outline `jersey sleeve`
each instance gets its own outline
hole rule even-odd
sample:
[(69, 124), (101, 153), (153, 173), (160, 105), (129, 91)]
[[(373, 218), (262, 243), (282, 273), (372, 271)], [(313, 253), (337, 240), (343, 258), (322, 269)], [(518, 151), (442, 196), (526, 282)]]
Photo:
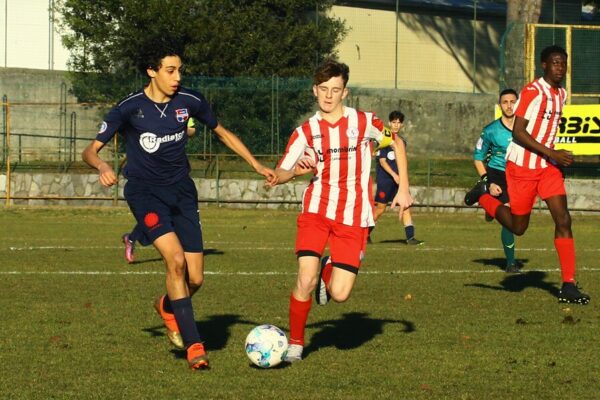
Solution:
[(126, 123), (126, 119), (123, 114), (121, 108), (118, 104), (117, 106), (113, 107), (104, 118), (96, 137), (96, 141), (97, 140), (103, 143), (108, 143), (120, 128)]
[(539, 93), (538, 89), (533, 86), (527, 85), (521, 92), (515, 111), (515, 115), (530, 121), (533, 116), (534, 106), (539, 100)]
[(370, 121), (368, 121), (366, 136), (370, 139), (376, 142), (377, 148), (381, 148), (389, 146), (393, 139), (391, 136), (391, 132), (386, 128), (385, 129), (384, 123), (374, 114), (370, 114)]
[(300, 158), (306, 154), (310, 155), (310, 153), (314, 155), (314, 151), (309, 151), (309, 147), (305, 137), (303, 133), (301, 132), (301, 128), (297, 128), (291, 136), (289, 140), (284, 154), (278, 163), (277, 168), (288, 170), (292, 170), (296, 163)]
[(198, 100), (191, 116), (199, 121), (205, 125), (210, 129), (214, 129), (218, 125), (218, 121), (209, 103), (201, 93), (197, 92), (190, 91), (191, 94)]
[(484, 129), (481, 134), (476, 144), (473, 154), (473, 159), (475, 160), (484, 162), (487, 158), (488, 153), (490, 149), (490, 141), (488, 137), (487, 131)]

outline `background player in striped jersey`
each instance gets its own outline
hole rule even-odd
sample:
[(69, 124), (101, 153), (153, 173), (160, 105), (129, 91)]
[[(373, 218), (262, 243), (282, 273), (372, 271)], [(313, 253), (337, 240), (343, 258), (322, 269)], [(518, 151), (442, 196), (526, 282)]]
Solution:
[[(299, 266), (297, 280), (291, 295), (289, 308), (290, 342), (286, 360), (292, 362), (302, 359), (305, 326), (311, 306), (311, 294), (316, 289), (317, 303), (324, 304), (331, 298), (338, 302), (346, 301), (351, 293), (365, 250), (368, 227), (374, 225), (370, 174), (372, 147), (371, 140), (380, 141), (384, 140), (383, 123), (374, 114), (360, 111), (344, 106), (343, 101), (348, 93), (347, 85), (349, 74), (347, 65), (329, 59), (317, 68), (313, 77), (313, 92), (318, 102), (318, 111), (291, 134), (285, 153), (277, 166), (278, 183), (284, 183), (298, 175), (314, 171), (314, 176), (304, 194), (302, 211), (297, 220), (296, 251)], [(392, 205), (400, 205), (400, 214), (413, 203), (408, 188), (408, 178), (404, 144), (397, 138), (392, 146), (399, 148), (397, 160), (399, 165), (400, 187)], [(332, 257), (323, 258), (319, 277), (319, 261), (327, 244)]]
[(161, 254), (166, 266), (166, 295), (159, 297), (154, 305), (166, 325), (168, 337), (175, 346), (186, 349), (188, 365), (193, 369), (208, 367), (208, 359), (194, 317), (191, 297), (202, 285), (204, 278), (204, 266), (202, 234), (198, 211), (197, 191), (190, 175), (190, 164), (184, 149), (187, 142), (186, 126), (189, 118), (193, 117), (211, 129), (224, 144), (247, 161), (256, 171), (272, 182), (276, 177), (275, 173), (258, 162), (238, 137), (221, 125), (217, 120), (210, 106), (202, 94), (181, 87), (182, 62), (175, 43), (165, 38), (153, 38), (140, 61), (139, 68), (150, 77), (148, 85), (119, 102), (106, 116), (94, 141), (84, 150), (82, 157), (85, 162), (98, 170), (100, 183), (108, 187), (117, 183), (117, 177), (110, 165), (99, 157), (98, 153), (117, 131), (122, 131), (126, 141), (127, 162), (123, 173), (127, 180), (124, 193), (129, 206), (145, 236)]
[[(387, 207), (392, 201), (398, 190), (399, 181), (398, 168), (395, 159), (396, 152), (388, 145), (380, 144), (375, 154), (376, 158), (376, 191), (374, 199), (375, 206), (374, 213), (374, 218), (375, 224)], [(404, 226), (406, 238), (406, 243), (410, 245), (422, 245), (424, 242), (415, 238), (415, 230), (410, 209), (405, 209), (402, 215), (402, 222)], [(396, 110), (389, 113), (389, 130), (393, 138), (399, 136), (406, 148), (406, 139), (398, 134), (403, 126), (405, 117), (403, 113)], [(372, 243), (371, 234), (375, 227), (373, 225), (369, 230), (368, 243)]]
[[(505, 161), (507, 147), (512, 142), (512, 130), (514, 122), (514, 109), (518, 96), (514, 89), (504, 89), (499, 96), (499, 104), (502, 114), (500, 118), (495, 120), (483, 128), (482, 132), (473, 152), (474, 166), (482, 181), (486, 182), (489, 188), (489, 193), (508, 206), (509, 200), (505, 173), (506, 159)], [(503, 225), (500, 234), (506, 261), (505, 272), (510, 273), (520, 273), (519, 266), (515, 259), (515, 243), (514, 234)]]
[(465, 203), (471, 205), (478, 201), (488, 214), (492, 215), (504, 226), (517, 235), (522, 235), (527, 229), (536, 196), (540, 196), (546, 203), (555, 223), (554, 242), (561, 268), (562, 286), (559, 295), (559, 302), (587, 304), (591, 298), (579, 290), (575, 280), (575, 249), (563, 175), (559, 167), (572, 165), (573, 155), (566, 150), (554, 150), (554, 141), (567, 95), (565, 90), (560, 84), (567, 71), (567, 52), (559, 46), (549, 46), (541, 51), (541, 66), (544, 72), (543, 76), (526, 85), (521, 92), (520, 99), (515, 112), (516, 117), (513, 128), (513, 140), (507, 150), (506, 174), (511, 207), (504, 206), (501, 201), (487, 193), (487, 184), (480, 180), (465, 198)]

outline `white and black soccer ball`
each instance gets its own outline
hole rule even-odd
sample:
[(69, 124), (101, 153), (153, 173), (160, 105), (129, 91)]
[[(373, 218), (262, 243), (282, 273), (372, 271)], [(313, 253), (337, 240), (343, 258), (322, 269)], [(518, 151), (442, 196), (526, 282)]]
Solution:
[(288, 345), (287, 337), (283, 331), (274, 325), (266, 324), (257, 326), (250, 331), (246, 338), (245, 345), (245, 351), (252, 363), (261, 368), (269, 368), (278, 365), (283, 359), (287, 353)]

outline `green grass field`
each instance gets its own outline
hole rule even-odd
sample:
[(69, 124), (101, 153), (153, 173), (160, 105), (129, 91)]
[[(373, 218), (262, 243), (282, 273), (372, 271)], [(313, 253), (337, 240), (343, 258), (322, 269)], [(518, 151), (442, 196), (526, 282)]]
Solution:
[(243, 350), (245, 336), (255, 324), (272, 323), (287, 331), (288, 297), (297, 272), (293, 251), (296, 211), (236, 210), (202, 206), (202, 216), (207, 253), (205, 286), (194, 298), (196, 320), (205, 337), (212, 368), (208, 371), (191, 372), (182, 354), (170, 347), (161, 322), (150, 304), (164, 289), (164, 266), (153, 248), (139, 248), (135, 265), (129, 265), (123, 260), (120, 238), (134, 223), (126, 208), (0, 208), (0, 305), (2, 325), (0, 332), (0, 399), (575, 399), (600, 399), (600, 348), (598, 338), (600, 319), (600, 216), (573, 215), (578, 261), (578, 279), (593, 301), (587, 306), (557, 304), (560, 274), (553, 244), (553, 226), (549, 215), (534, 213), (529, 231), (517, 241), (517, 257), (525, 263), (523, 275), (507, 275), (503, 273), (498, 224), (484, 222), (482, 213), (432, 214), (415, 211), (416, 236), (427, 243), (411, 248), (400, 241), (405, 238), (394, 214), (386, 213), (376, 231), (349, 302), (313, 308), (309, 317), (305, 360), (294, 365), (265, 370), (252, 367)]

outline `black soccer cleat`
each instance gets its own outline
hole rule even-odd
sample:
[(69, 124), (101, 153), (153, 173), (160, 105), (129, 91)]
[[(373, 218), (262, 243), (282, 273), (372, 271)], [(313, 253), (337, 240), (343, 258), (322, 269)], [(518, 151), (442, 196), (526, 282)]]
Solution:
[(581, 292), (577, 284), (572, 282), (564, 282), (558, 296), (559, 302), (562, 303), (569, 303), (585, 305), (589, 303), (590, 300), (590, 296)]
[(520, 270), (519, 264), (518, 262), (508, 263), (505, 269), (505, 272), (508, 273), (514, 274), (518, 274), (522, 273), (521, 268)]
[(478, 202), (480, 197), (484, 194), (488, 192), (488, 185), (487, 181), (479, 180), (470, 191), (465, 194), (464, 203), (469, 206), (471, 206)]

